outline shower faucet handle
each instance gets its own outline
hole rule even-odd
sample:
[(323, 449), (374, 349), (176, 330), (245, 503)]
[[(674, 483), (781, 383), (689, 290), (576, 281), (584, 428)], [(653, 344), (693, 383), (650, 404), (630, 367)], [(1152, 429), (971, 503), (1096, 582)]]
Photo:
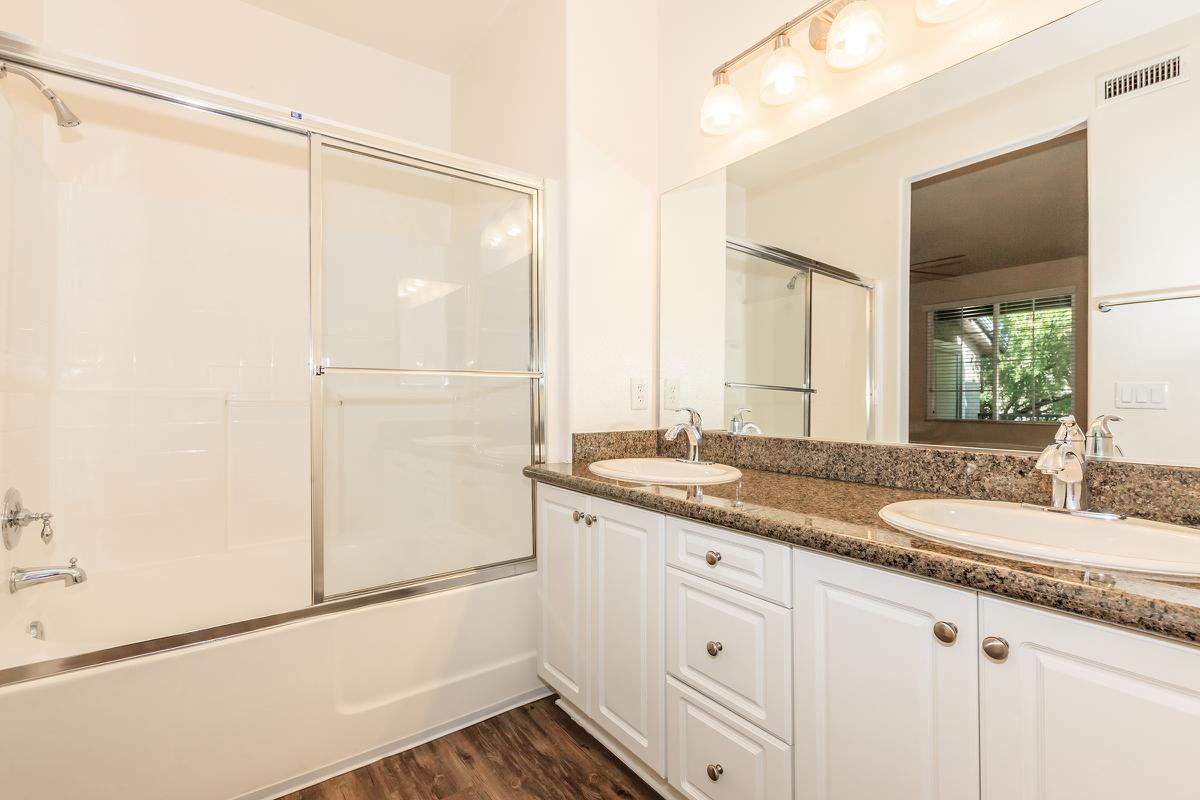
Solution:
[(48, 543), (52, 540), (54, 533), (51, 523), (54, 514), (47, 512), (32, 512), (24, 506), (20, 491), (11, 487), (4, 495), (2, 509), (0, 513), (0, 529), (2, 529), (4, 544), (9, 549), (14, 548), (19, 540), (21, 529), (35, 522), (42, 522), (41, 538), (43, 542)]

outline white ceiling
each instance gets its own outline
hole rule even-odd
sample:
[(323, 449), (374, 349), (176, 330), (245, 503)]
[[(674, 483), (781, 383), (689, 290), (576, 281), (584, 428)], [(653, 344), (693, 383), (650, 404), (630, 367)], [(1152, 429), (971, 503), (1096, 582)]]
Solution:
[(249, 4), (301, 23), (447, 74), (453, 74), (489, 32), (496, 19), (510, 4), (512, 0), (339, 0), (242, 0)]

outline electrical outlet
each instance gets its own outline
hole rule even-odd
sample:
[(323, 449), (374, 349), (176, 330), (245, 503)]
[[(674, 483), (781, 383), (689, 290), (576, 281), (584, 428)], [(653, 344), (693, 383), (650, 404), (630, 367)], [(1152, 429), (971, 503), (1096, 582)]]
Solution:
[(663, 391), (663, 407), (668, 410), (677, 410), (681, 406), (680, 393), (680, 387), (678, 379), (665, 379)]
[(649, 394), (648, 381), (640, 378), (630, 378), (629, 382), (630, 394), (630, 410), (646, 410), (648, 407), (648, 398)]

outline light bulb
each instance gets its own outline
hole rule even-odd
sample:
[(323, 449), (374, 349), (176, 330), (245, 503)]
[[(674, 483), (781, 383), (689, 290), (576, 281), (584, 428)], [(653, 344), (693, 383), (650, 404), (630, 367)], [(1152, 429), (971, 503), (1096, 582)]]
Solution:
[(511, 238), (515, 238), (519, 236), (524, 232), (527, 218), (524, 207), (515, 206), (506, 212), (501, 219), (500, 227), (505, 235)]
[(804, 92), (808, 85), (808, 73), (800, 54), (792, 47), (787, 35), (779, 35), (775, 41), (775, 48), (764, 64), (760, 78), (760, 97), (765, 104), (778, 105), (789, 102)]
[(882, 15), (870, 0), (854, 0), (840, 11), (830, 27), (826, 47), (826, 58), (829, 65), (836, 69), (853, 69), (872, 62), (882, 54), (885, 46), (885, 37)]
[(916, 14), (922, 22), (933, 24), (944, 23), (960, 18), (972, 12), (981, 6), (987, 0), (916, 0)]
[(716, 76), (714, 85), (705, 96), (701, 111), (701, 129), (706, 133), (718, 135), (729, 132), (737, 126), (744, 112), (742, 97), (736, 88), (730, 85), (727, 72), (721, 72)]
[(481, 246), (488, 248), (494, 249), (499, 247), (503, 244), (505, 236), (501, 225), (493, 222), (485, 226), (481, 235)]

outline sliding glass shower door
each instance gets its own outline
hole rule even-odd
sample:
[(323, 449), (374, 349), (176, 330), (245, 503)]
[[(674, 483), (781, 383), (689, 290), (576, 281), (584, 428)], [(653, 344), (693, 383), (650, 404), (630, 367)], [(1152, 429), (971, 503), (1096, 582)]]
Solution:
[(314, 426), (314, 596), (317, 601), (520, 561), (533, 556), (530, 488), (520, 467), (539, 458), (541, 376), (537, 327), (537, 193), (531, 188), (315, 136), (312, 141)]

